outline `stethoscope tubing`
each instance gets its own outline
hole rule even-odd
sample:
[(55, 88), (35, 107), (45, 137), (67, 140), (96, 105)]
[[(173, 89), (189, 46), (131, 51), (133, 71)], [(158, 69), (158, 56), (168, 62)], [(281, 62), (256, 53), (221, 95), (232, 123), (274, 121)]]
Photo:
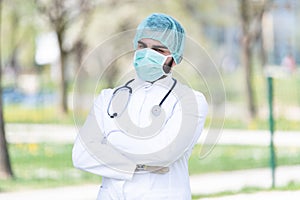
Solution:
[[(112, 118), (119, 116), (123, 113), (128, 106), (129, 102), (131, 98), (132, 93), (132, 89), (129, 85), (131, 82), (135, 80), (136, 79), (130, 79), (125, 85), (118, 88), (114, 91), (108, 105), (107, 110), (107, 114)], [(115, 96), (117, 92), (124, 88), (129, 90), (129, 96), (126, 105), (122, 111), (119, 114), (117, 113), (116, 112), (111, 115), (109, 111), (109, 110), (111, 106), (112, 101)], [(174, 78), (171, 79), (174, 81), (170, 89), (169, 90), (160, 102), (158, 106), (160, 109), (162, 105), (172, 91), (176, 85), (177, 84), (177, 80)]]
[(159, 104), (159, 107), (161, 107), (163, 103), (167, 98), (172, 91), (176, 85), (177, 84), (177, 80), (174, 78), (172, 78), (174, 82), (173, 83), (171, 87), (167, 93), (164, 97)]

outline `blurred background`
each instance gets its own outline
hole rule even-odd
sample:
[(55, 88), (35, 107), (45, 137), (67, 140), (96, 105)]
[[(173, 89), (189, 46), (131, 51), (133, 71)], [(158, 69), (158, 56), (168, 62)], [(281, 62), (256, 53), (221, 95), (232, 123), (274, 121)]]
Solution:
[[(221, 102), (225, 108), (225, 112), (219, 120), (224, 130), (238, 130), (242, 135), (246, 131), (268, 131), (270, 112), (270, 90), (267, 77), (272, 77), (273, 83), (272, 108), (276, 131), (300, 133), (300, 29), (296, 28), (300, 17), (300, 3), (296, 0), (212, 0), (208, 1), (190, 0), (76, 0), (1, 0), (1, 47), (1, 86), (2, 100), (1, 135), (0, 178), (0, 192), (26, 188), (44, 187), (86, 183), (97, 183), (99, 178), (73, 169), (70, 156), (72, 140), (65, 142), (50, 142), (46, 139), (41, 142), (23, 140), (21, 136), (32, 132), (53, 134), (57, 133), (62, 134), (69, 131), (74, 132), (73, 105), (74, 85), (77, 74), (84, 60), (93, 49), (115, 35), (135, 28), (145, 17), (154, 12), (166, 13), (177, 19), (185, 28), (188, 37), (204, 48), (214, 62), (225, 88), (226, 100)], [(207, 159), (192, 162), (192, 174), (219, 171), (230, 171), (240, 169), (269, 167), (269, 150), (267, 146), (250, 145), (246, 148), (236, 145), (218, 145)], [(299, 156), (300, 148), (288, 145), (277, 151), (278, 165), (295, 165), (300, 164)], [(105, 75), (101, 87), (114, 87), (122, 74), (123, 65), (115, 61)], [(192, 87), (202, 90), (201, 81), (191, 75)], [(240, 152), (242, 147), (246, 158), (242, 163), (232, 152)], [(112, 54), (119, 46), (107, 48), (106, 54)], [(178, 73), (185, 73), (183, 67), (178, 69)], [(15, 138), (6, 143), (5, 135), (9, 138)], [(87, 80), (81, 84), (89, 87)], [(218, 162), (223, 159), (226, 165)], [(256, 158), (253, 157), (254, 149)], [(236, 163), (241, 163), (237, 168)], [(209, 128), (208, 122), (205, 128)], [(61, 177), (64, 181), (56, 177)]]

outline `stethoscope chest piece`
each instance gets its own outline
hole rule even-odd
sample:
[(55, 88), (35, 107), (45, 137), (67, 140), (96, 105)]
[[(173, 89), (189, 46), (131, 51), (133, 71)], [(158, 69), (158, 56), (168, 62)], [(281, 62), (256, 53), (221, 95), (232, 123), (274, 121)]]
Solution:
[(156, 117), (160, 115), (161, 111), (161, 107), (159, 105), (155, 105), (154, 107), (153, 105), (152, 111), (151, 109), (152, 114)]

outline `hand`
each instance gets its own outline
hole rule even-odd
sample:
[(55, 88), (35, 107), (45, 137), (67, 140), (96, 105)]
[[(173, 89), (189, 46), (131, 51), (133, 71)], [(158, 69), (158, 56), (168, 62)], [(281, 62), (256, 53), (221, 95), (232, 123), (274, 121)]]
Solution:
[(136, 172), (148, 172), (158, 174), (164, 174), (168, 172), (169, 172), (169, 167), (154, 166), (150, 166), (138, 164), (136, 167), (135, 173)]

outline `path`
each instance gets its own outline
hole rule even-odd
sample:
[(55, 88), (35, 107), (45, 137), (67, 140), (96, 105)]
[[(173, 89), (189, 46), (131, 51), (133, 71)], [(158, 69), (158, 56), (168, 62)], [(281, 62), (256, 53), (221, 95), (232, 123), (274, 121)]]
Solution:
[[(12, 143), (29, 142), (27, 143), (44, 142), (74, 143), (73, 142), (77, 134), (77, 130), (75, 126), (55, 125), (26, 124), (25, 124), (7, 124), (6, 127), (7, 134), (7, 138), (8, 142)], [(225, 129), (224, 131), (223, 129), (217, 142), (219, 144), (230, 145), (234, 144), (243, 145), (261, 145), (265, 146), (269, 145), (270, 139), (270, 135), (269, 131), (262, 130), (231, 130)], [(274, 137), (274, 142), (276, 146), (295, 146), (300, 147), (300, 131), (296, 132), (276, 131)], [(205, 142), (208, 133), (210, 134), (215, 133), (205, 130), (200, 138), (199, 143)]]
[[(245, 170), (229, 172), (223, 172), (199, 175), (191, 176), (190, 181), (193, 194), (209, 194), (226, 191), (238, 191), (245, 187), (251, 187), (270, 188), (271, 184), (271, 173), (269, 168), (264, 169)], [(73, 143), (77, 132), (75, 126), (45, 125), (9, 124), (6, 126), (8, 142), (12, 143), (27, 142), (31, 143), (44, 142)], [(48, 200), (52, 199), (63, 200), (94, 200), (97, 195), (98, 189), (98, 185), (84, 185), (80, 186), (73, 186), (39, 190), (21, 191), (9, 193), (0, 193), (0, 200), (17, 200), (22, 199), (29, 200)], [(218, 144), (229, 145), (233, 144), (242, 145), (261, 145), (265, 146), (269, 145), (269, 141), (270, 135), (268, 131), (256, 131), (234, 130), (223, 130), (221, 136), (218, 141)], [(300, 191), (273, 191), (271, 192), (258, 192), (254, 194), (241, 194), (230, 196), (210, 198), (203, 198), (206, 200), (249, 200), (272, 199), (296, 200), (300, 199)], [(282, 186), (287, 184), (292, 181), (300, 183), (300, 166), (291, 166), (289, 167), (279, 167), (276, 171), (276, 186)], [(275, 132), (275, 144), (278, 146), (293, 146), (300, 147), (300, 133), (292, 132), (278, 132)], [(209, 132), (205, 129), (204, 135)], [(199, 140), (199, 144), (204, 141)]]
[[(210, 194), (227, 191), (238, 191), (245, 187), (253, 187), (270, 188), (271, 184), (270, 173), (269, 169), (256, 169), (254, 170), (246, 170), (227, 172), (214, 173), (201, 175), (191, 176), (190, 180), (192, 193), (196, 195), (199, 194)], [(60, 200), (95, 200), (98, 190), (99, 185), (83, 185), (79, 186), (73, 186), (36, 190), (30, 190), (4, 193), (0, 193), (0, 200), (18, 200), (22, 199), (27, 200), (51, 200), (55, 199)], [(241, 194), (221, 197), (209, 198), (203, 198), (209, 200), (247, 200), (251, 199), (259, 200), (261, 199), (266, 200), (270, 199), (274, 200), (278, 199), (291, 200), (300, 200), (300, 191), (288, 192), (274, 191), (272, 192), (260, 192), (253, 194)], [(300, 182), (300, 166), (294, 166), (292, 167), (281, 167), (277, 169), (276, 179), (277, 177), (276, 185), (279, 186), (286, 185), (291, 181)], [(286, 197), (284, 198), (278, 198), (280, 197)]]

